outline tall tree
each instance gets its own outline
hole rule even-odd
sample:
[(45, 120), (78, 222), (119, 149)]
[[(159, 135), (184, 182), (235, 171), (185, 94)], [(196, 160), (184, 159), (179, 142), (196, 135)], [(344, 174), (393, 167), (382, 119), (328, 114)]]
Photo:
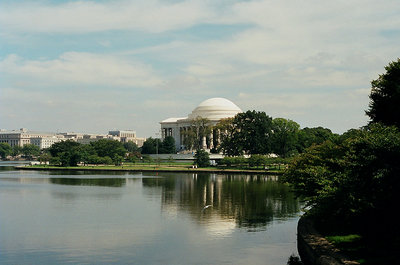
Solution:
[(116, 140), (108, 139), (100, 139), (100, 140), (93, 142), (89, 143), (92, 145), (96, 152), (99, 157), (104, 157), (108, 156), (112, 158), (116, 155), (118, 155), (124, 157), (126, 153), (127, 152), (122, 143)]
[(370, 118), (372, 122), (380, 122), (386, 125), (394, 125), (400, 129), (400, 59), (397, 59), (397, 61), (390, 62), (388, 66), (385, 67), (386, 73), (379, 75), (378, 79), (371, 81), (372, 89), (370, 95), (369, 94), (370, 99), (369, 108), (366, 113)]
[(12, 149), (10, 145), (7, 143), (0, 143), (0, 156), (3, 160), (4, 159), (9, 155), (12, 153)]
[(305, 149), (312, 146), (313, 145), (317, 145), (321, 144), (326, 141), (329, 140), (333, 142), (338, 138), (338, 135), (334, 134), (331, 130), (327, 128), (319, 127), (310, 128), (306, 127), (306, 128), (301, 129), (298, 134), (298, 137), (297, 148), (300, 153), (304, 152)]
[(177, 153), (176, 152), (175, 141), (173, 137), (172, 136), (168, 136), (166, 137), (165, 137), (162, 143), (162, 148), (160, 153), (171, 154)]
[(27, 144), (22, 147), (22, 154), (30, 159), (32, 159), (33, 156), (38, 156), (40, 153), (40, 148), (38, 146), (31, 144)]
[(72, 140), (65, 140), (67, 141), (63, 141), (56, 143), (55, 143), (48, 149), (50, 153), (53, 157), (57, 157), (61, 153), (70, 151), (72, 149), (78, 148), (81, 144), (78, 143)]
[(255, 154), (267, 154), (271, 152), (272, 120), (265, 112), (251, 111), (237, 114), (232, 121), (232, 125), (227, 127), (227, 137), (222, 138), (221, 148), (225, 154), (230, 155)]
[(123, 144), (123, 145), (126, 150), (131, 153), (136, 152), (140, 149), (139, 148), (136, 143), (133, 142), (133, 141), (129, 141)]
[(272, 146), (273, 152), (281, 156), (285, 157), (287, 156), (296, 149), (299, 128), (300, 126), (296, 122), (282, 118), (275, 118), (272, 122), (273, 129), (272, 142)]
[(162, 145), (162, 143), (160, 139), (156, 138), (148, 137), (141, 148), (141, 153), (144, 154), (154, 154), (159, 153), (158, 150)]

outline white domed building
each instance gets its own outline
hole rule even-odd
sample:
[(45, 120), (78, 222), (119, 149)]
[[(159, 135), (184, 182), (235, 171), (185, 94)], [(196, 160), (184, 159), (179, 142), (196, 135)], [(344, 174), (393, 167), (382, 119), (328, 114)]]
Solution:
[[(162, 140), (168, 136), (172, 136), (175, 140), (176, 150), (184, 150), (186, 149), (183, 142), (184, 138), (184, 132), (190, 128), (192, 124), (192, 121), (199, 117), (208, 119), (212, 126), (216, 125), (221, 119), (234, 117), (237, 114), (243, 112), (239, 107), (229, 100), (224, 98), (210, 98), (200, 103), (187, 117), (179, 118), (169, 118), (160, 122), (162, 135)], [(216, 134), (213, 131), (209, 136), (203, 139), (203, 149), (212, 149), (214, 146), (213, 136)]]

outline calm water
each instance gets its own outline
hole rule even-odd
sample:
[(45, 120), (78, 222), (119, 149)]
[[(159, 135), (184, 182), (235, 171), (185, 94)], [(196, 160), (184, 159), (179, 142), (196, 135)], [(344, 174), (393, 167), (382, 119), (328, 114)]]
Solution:
[[(131, 264), (267, 264), (275, 265), (285, 264), (291, 254), (296, 253), (296, 227), (300, 212), (300, 204), (289, 191), (287, 187), (278, 183), (275, 177), (240, 175), (156, 173), (130, 174), (63, 172), (17, 171), (7, 167), (0, 167), (0, 264), (108, 264), (112, 263)], [(204, 205), (213, 206), (203, 210)]]

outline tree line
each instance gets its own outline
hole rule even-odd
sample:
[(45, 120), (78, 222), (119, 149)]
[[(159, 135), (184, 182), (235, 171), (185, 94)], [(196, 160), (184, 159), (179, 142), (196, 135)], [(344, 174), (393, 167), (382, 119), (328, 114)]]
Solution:
[(19, 156), (23, 156), (29, 159), (39, 156), (41, 151), (39, 147), (35, 145), (31, 144), (27, 144), (21, 147), (22, 146), (15, 146), (11, 147), (8, 143), (0, 143), (0, 158), (5, 159), (9, 156), (15, 156), (13, 157)]
[(329, 140), (306, 149), (305, 152), (294, 158), (282, 180), (292, 184), (297, 194), (304, 197), (307, 201), (310, 209), (306, 214), (313, 218), (322, 231), (335, 232), (341, 234), (348, 232), (360, 234), (365, 243), (367, 255), (388, 259), (376, 264), (395, 264), (398, 257), (382, 255), (382, 249), (387, 253), (396, 253), (400, 246), (400, 231), (394, 215), (399, 204), (400, 174), (400, 58), (385, 67), (386, 72), (371, 82), (370, 104), (366, 113), (370, 119), (369, 123), (362, 128), (349, 130), (334, 141)]

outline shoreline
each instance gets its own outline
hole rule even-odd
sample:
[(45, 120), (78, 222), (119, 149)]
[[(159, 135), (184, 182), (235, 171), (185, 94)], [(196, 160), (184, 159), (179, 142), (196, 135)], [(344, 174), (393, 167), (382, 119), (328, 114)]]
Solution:
[(120, 172), (160, 172), (183, 173), (219, 173), (242, 174), (252, 174), (275, 175), (282, 175), (283, 172), (274, 171), (256, 170), (246, 170), (224, 169), (214, 169), (188, 168), (161, 168), (157, 167), (141, 168), (115, 168), (87, 167), (45, 167), (23, 166), (14, 166), (14, 168), (21, 170), (29, 170), (60, 171), (64, 170), (81, 171), (97, 171)]
[(304, 264), (313, 265), (340, 265), (344, 264), (349, 265), (359, 265), (360, 263), (356, 261), (351, 259), (344, 254), (318, 232), (314, 226), (314, 223), (312, 219), (308, 217), (302, 216), (298, 222), (297, 233), (297, 237), (298, 251), (301, 258)]

